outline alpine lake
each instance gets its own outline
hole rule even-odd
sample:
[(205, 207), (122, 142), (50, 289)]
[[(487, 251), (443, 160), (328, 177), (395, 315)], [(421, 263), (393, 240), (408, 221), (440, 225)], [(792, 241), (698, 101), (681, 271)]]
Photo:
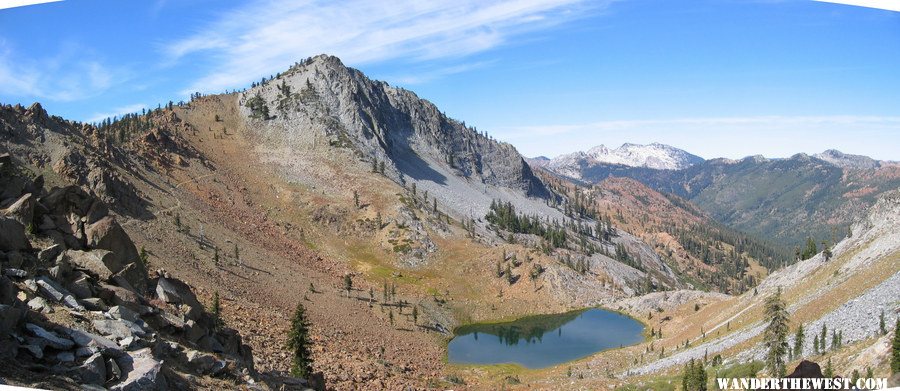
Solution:
[(579, 359), (601, 351), (643, 342), (644, 325), (631, 317), (612, 311), (596, 308), (591, 308), (561, 314), (529, 316), (511, 322), (464, 325), (455, 330), (455, 337), (448, 343), (448, 359), (450, 363), (483, 365), (500, 364), (517, 364), (530, 369), (540, 369)]

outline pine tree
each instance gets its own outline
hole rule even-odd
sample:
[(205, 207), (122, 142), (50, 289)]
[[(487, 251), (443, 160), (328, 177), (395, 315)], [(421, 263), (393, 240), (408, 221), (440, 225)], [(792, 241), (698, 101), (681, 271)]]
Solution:
[[(141, 245), (140, 251), (139, 258), (142, 264), (147, 265), (148, 259), (148, 253), (143, 245), (142, 247)], [(883, 318), (883, 314), (882, 312), (882, 316)]]
[(293, 316), (286, 346), (290, 350), (293, 355), (293, 360), (291, 369), (291, 373), (296, 377), (307, 378), (311, 375), (313, 361), (311, 355), (310, 348), (311, 342), (309, 334), (309, 326), (302, 303), (298, 303), (297, 307)]
[(412, 317), (415, 325), (417, 326), (418, 313), (417, 306), (418, 305), (414, 305), (412, 311)]
[(834, 376), (832, 361), (830, 357), (827, 361), (825, 369), (823, 371), (823, 375), (827, 378), (833, 378)]
[(344, 284), (344, 288), (347, 292), (348, 298), (352, 289), (352, 278), (350, 274), (349, 273), (344, 275), (344, 279), (343, 280)]
[(786, 373), (784, 358), (789, 348), (787, 341), (787, 337), (789, 330), (788, 326), (789, 320), (785, 302), (781, 299), (781, 290), (780, 286), (775, 294), (766, 299), (765, 310), (766, 318), (771, 319), (769, 324), (764, 331), (764, 343), (768, 350), (766, 360), (766, 364), (771, 374), (776, 377), (784, 377)]
[(900, 318), (898, 318), (896, 322), (892, 347), (891, 373), (893, 374), (900, 373)]
[(221, 329), (222, 325), (220, 300), (218, 291), (216, 291), (213, 297), (213, 301), (211, 309), (213, 325), (213, 329), (217, 331)]
[(820, 353), (819, 340), (818, 335), (816, 335), (815, 334), (813, 343), (814, 349), (815, 354), (817, 355)]
[(879, 322), (879, 328), (881, 335), (883, 335), (887, 334), (887, 332), (885, 320), (885, 314), (883, 308), (880, 313)]
[(801, 357), (803, 348), (804, 336), (803, 324), (801, 323), (796, 330), (794, 343), (793, 354), (794, 357), (799, 358)]

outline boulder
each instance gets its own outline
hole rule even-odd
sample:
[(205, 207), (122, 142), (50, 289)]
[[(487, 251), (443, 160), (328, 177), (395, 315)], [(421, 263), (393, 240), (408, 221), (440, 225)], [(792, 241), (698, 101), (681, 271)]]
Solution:
[(59, 362), (66, 363), (70, 363), (75, 361), (75, 357), (73, 353), (69, 351), (62, 351), (64, 352), (59, 352), (56, 357), (56, 358)]
[(142, 298), (132, 291), (117, 286), (106, 284), (100, 284), (100, 292), (98, 292), (99, 297), (103, 299), (108, 304), (124, 306), (141, 314), (144, 310)]
[(9, 334), (13, 331), (22, 319), (23, 312), (21, 309), (5, 304), (0, 304), (0, 338)]
[(54, 245), (42, 250), (38, 253), (38, 260), (43, 264), (47, 264), (54, 260), (64, 251), (64, 247), (58, 244), (54, 244)]
[(82, 251), (76, 250), (69, 250), (65, 252), (65, 256), (75, 267), (86, 271), (105, 281), (109, 280), (114, 274), (122, 270), (123, 266), (112, 252), (105, 250)]
[(5, 217), (0, 217), (0, 251), (16, 251), (29, 250), (31, 247), (25, 232), (25, 226), (13, 218)]
[(12, 268), (20, 268), (24, 262), (24, 258), (20, 252), (16, 251), (12, 251), (6, 254), (7, 260), (7, 264)]
[(75, 343), (69, 339), (61, 337), (33, 323), (26, 323), (25, 327), (31, 334), (40, 339), (48, 346), (58, 350), (68, 350), (74, 347)]
[(153, 358), (152, 354), (149, 348), (145, 348), (132, 353), (117, 360), (117, 363), (127, 377), (119, 383), (112, 386), (109, 390), (118, 391), (159, 390), (169, 390), (165, 377), (162, 373), (162, 363)]
[(80, 300), (79, 301), (84, 307), (91, 311), (106, 311), (108, 308), (102, 299), (96, 297), (93, 297)]
[(68, 286), (69, 290), (76, 298), (84, 300), (92, 297), (93, 293), (90, 281), (87, 275), (83, 275), (77, 276), (73, 280)]
[(79, 216), (86, 216), (95, 200), (87, 193), (79, 187), (75, 185), (71, 185), (60, 188), (52, 188), (49, 193), (40, 199), (41, 204), (47, 206), (49, 214), (64, 216), (74, 213)]
[(109, 310), (106, 314), (114, 319), (127, 321), (135, 324), (143, 328), (147, 328), (146, 324), (140, 317), (138, 313), (126, 307), (120, 306), (113, 306)]
[(127, 338), (136, 336), (141, 337), (147, 335), (146, 331), (134, 323), (128, 321), (115, 319), (94, 320), (91, 325), (101, 334), (109, 337), (115, 340), (120, 341)]
[(62, 330), (66, 335), (74, 341), (77, 346), (85, 348), (94, 349), (108, 356), (119, 357), (124, 353), (120, 347), (114, 342), (104, 337), (91, 333), (75, 329), (67, 329)]
[(85, 309), (77, 300), (73, 295), (53, 280), (46, 276), (39, 276), (34, 280), (38, 287), (39, 293), (48, 299), (52, 299), (61, 303), (73, 309), (80, 311), (84, 311)]
[(27, 352), (37, 359), (43, 359), (43, 346), (32, 344), (26, 344), (24, 345), (20, 345), (19, 347)]
[(17, 294), (18, 290), (11, 280), (4, 276), (0, 276), (0, 304), (11, 305), (16, 302), (17, 298)]
[(168, 303), (175, 304), (182, 304), (188, 306), (185, 313), (188, 319), (197, 319), (202, 313), (203, 306), (199, 302), (194, 294), (188, 285), (181, 281), (173, 278), (160, 277), (158, 281), (156, 289), (157, 296), (162, 300)]
[(33, 224), (34, 212), (36, 201), (32, 194), (28, 193), (22, 196), (7, 208), (0, 211), (0, 215), (6, 216), (11, 218), (22, 224), (22, 226), (27, 227), (32, 224)]
[(224, 348), (218, 340), (212, 336), (206, 335), (198, 341), (198, 346), (202, 349), (207, 351), (211, 351), (217, 353), (224, 353)]
[(106, 364), (105, 363), (102, 355), (96, 352), (83, 362), (82, 365), (77, 368), (77, 372), (78, 376), (83, 383), (98, 385), (102, 385), (106, 382), (107, 378)]
[(185, 359), (191, 372), (200, 375), (212, 375), (214, 376), (222, 372), (227, 367), (227, 363), (213, 355), (194, 350), (190, 350), (185, 353)]
[[(130, 272), (124, 276), (128, 281), (132, 287), (136, 288), (140, 294), (145, 293), (147, 288), (147, 281), (148, 277), (146, 268), (141, 261), (136, 247), (127, 234), (116, 221), (113, 217), (107, 216), (90, 225), (86, 230), (88, 247), (96, 249), (104, 249), (112, 252), (120, 265), (124, 266), (131, 263), (135, 264), (135, 268)], [(113, 273), (120, 271), (116, 270)]]
[(52, 308), (48, 302), (42, 297), (35, 297), (29, 301), (28, 300), (27, 306), (33, 311), (44, 313), (51, 313), (53, 312)]
[(17, 278), (22, 278), (27, 277), (28, 273), (21, 269), (9, 268), (3, 270), (3, 275), (8, 277)]

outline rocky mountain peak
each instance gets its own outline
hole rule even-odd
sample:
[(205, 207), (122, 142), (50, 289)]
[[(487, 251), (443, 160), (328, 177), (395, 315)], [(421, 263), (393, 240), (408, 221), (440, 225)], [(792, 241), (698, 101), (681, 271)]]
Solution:
[(867, 156), (859, 155), (846, 154), (840, 151), (834, 149), (830, 149), (812, 156), (814, 157), (827, 162), (831, 164), (842, 168), (859, 169), (874, 169), (881, 166), (880, 162)]
[(345, 66), (336, 56), (320, 55), (296, 64), (278, 77), (255, 85), (240, 96), (243, 115), (258, 122), (258, 134), (269, 143), (298, 148), (319, 148), (324, 140), (329, 147), (351, 148), (360, 153), (364, 159), (385, 165), (386, 174), (399, 182), (405, 177), (440, 180), (439, 171), (447, 170), (463, 177), (490, 185), (520, 189), (533, 196), (545, 196), (549, 193), (512, 145), (496, 141), (462, 122), (448, 117), (433, 104), (409, 91), (371, 80), (359, 71)]

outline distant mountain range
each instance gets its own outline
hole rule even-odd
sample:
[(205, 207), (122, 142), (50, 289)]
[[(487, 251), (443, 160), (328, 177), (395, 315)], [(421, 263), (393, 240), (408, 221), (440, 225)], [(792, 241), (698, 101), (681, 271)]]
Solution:
[(895, 163), (876, 160), (865, 156), (845, 154), (834, 149), (813, 155), (799, 154), (783, 159), (770, 159), (757, 155), (737, 160), (720, 158), (705, 160), (673, 147), (660, 144), (644, 146), (626, 144), (611, 152), (601, 146), (585, 152), (563, 155), (554, 159), (530, 159), (530, 163), (563, 177), (584, 183), (598, 183), (610, 177), (624, 177), (636, 179), (658, 191), (674, 194), (690, 200), (717, 220), (733, 228), (763, 237), (769, 237), (783, 245), (794, 246), (808, 236), (831, 241), (843, 237), (846, 227), (863, 214), (883, 192), (900, 187), (900, 167)]

